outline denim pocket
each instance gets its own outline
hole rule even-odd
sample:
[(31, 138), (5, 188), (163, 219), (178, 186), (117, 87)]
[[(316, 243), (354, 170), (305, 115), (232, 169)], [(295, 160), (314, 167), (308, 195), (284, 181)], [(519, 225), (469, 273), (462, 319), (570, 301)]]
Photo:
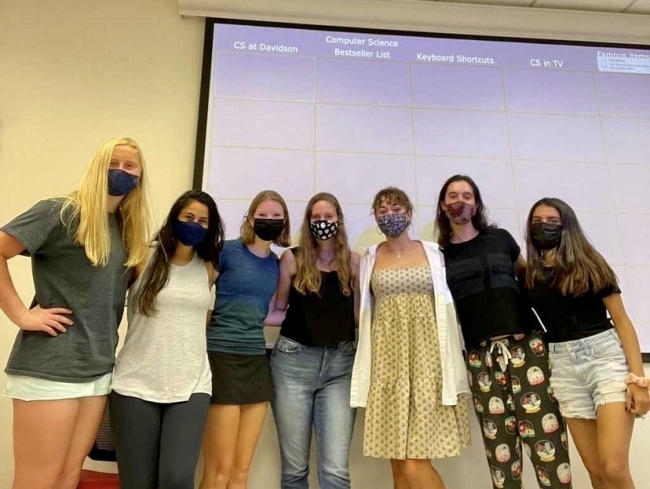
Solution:
[(592, 347), (590, 353), (594, 358), (603, 359), (607, 359), (618, 360), (621, 355), (624, 359), (624, 353), (621, 344), (617, 338), (612, 337), (607, 339), (609, 340), (605, 343), (601, 344)]
[(276, 350), (285, 353), (293, 354), (291, 353), (297, 353), (301, 350), (302, 346), (301, 344), (289, 338), (282, 336), (280, 336), (277, 341), (275, 347)]
[(354, 356), (356, 353), (356, 347), (354, 342), (350, 341), (342, 344), (339, 347), (343, 355), (348, 356)]
[(617, 330), (613, 327), (612, 328), (608, 330), (608, 331), (613, 338), (615, 339), (616, 343), (622, 347), (622, 343), (618, 334)]
[(555, 356), (553, 352), (549, 352), (548, 359), (549, 370), (552, 370), (555, 363)]

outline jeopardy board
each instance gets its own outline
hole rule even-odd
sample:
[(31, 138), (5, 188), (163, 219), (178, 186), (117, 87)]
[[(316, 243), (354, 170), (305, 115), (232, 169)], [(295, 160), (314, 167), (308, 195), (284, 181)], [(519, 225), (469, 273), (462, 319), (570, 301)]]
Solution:
[(230, 237), (236, 236), (250, 200), (260, 189), (276, 189), (288, 202), (295, 237), (308, 199), (319, 190), (333, 193), (341, 202), (352, 247), (358, 251), (381, 240), (369, 208), (376, 191), (390, 184), (406, 191), (415, 205), (412, 235), (432, 240), (436, 201), (441, 185), (450, 176), (461, 172), (474, 178), (480, 187), (492, 221), (509, 230), (521, 244), (527, 212), (535, 201), (546, 196), (560, 197), (573, 206), (590, 238), (618, 273), (627, 309), (640, 333), (643, 351), (650, 352), (650, 81), (650, 48), (503, 41), (225, 23), (210, 23), (205, 68), (210, 81), (201, 106), (205, 123), (203, 163), (196, 168), (202, 175), (203, 187), (216, 198)]

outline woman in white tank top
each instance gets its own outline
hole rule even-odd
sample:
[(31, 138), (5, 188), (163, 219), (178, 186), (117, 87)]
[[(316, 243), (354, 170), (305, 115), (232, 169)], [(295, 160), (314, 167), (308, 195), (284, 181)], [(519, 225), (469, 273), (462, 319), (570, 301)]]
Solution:
[(128, 302), (128, 330), (124, 345), (117, 358), (111, 387), (110, 402), (111, 419), (115, 440), (122, 489), (194, 488), (194, 472), (199, 453), (211, 395), (211, 375), (207, 355), (205, 330), (208, 311), (213, 303), (211, 289), (218, 275), (216, 268), (224, 234), (222, 223), (215, 202), (206, 192), (189, 190), (177, 200), (160, 230), (147, 263), (137, 267), (135, 280), (130, 290)]

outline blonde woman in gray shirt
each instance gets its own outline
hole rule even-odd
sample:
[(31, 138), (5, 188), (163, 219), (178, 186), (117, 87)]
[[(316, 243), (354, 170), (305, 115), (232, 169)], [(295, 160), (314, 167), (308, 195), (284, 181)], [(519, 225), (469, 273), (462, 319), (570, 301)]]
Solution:
[[(146, 238), (149, 234), (149, 210), (146, 197), (147, 175), (144, 158), (138, 144), (130, 138), (115, 138), (106, 142), (97, 150), (77, 189), (66, 196), (42, 200), (0, 229), (0, 308), (19, 329), (6, 369), (4, 395), (12, 399), (13, 415), (14, 489), (73, 489), (77, 487), (84, 460), (93, 444), (106, 406), (118, 337), (117, 330), (122, 317), (130, 269), (147, 256)], [(30, 256), (35, 293), (32, 303), (26, 308), (14, 288), (6, 262), (18, 255)]]

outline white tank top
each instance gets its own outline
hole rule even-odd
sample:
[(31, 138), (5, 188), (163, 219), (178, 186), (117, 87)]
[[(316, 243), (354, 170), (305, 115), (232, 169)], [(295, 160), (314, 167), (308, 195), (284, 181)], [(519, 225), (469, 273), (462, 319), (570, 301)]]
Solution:
[(134, 298), (144, 273), (135, 281), (129, 293), (127, 314), (128, 329), (124, 344), (116, 360), (111, 388), (120, 394), (158, 403), (169, 403), (187, 401), (193, 393), (211, 393), (211, 373), (207, 355), (206, 336), (206, 324), (207, 312), (213, 305), (205, 262), (196, 254), (185, 266), (170, 265), (168, 282), (157, 296), (156, 311), (152, 317), (139, 314)]

